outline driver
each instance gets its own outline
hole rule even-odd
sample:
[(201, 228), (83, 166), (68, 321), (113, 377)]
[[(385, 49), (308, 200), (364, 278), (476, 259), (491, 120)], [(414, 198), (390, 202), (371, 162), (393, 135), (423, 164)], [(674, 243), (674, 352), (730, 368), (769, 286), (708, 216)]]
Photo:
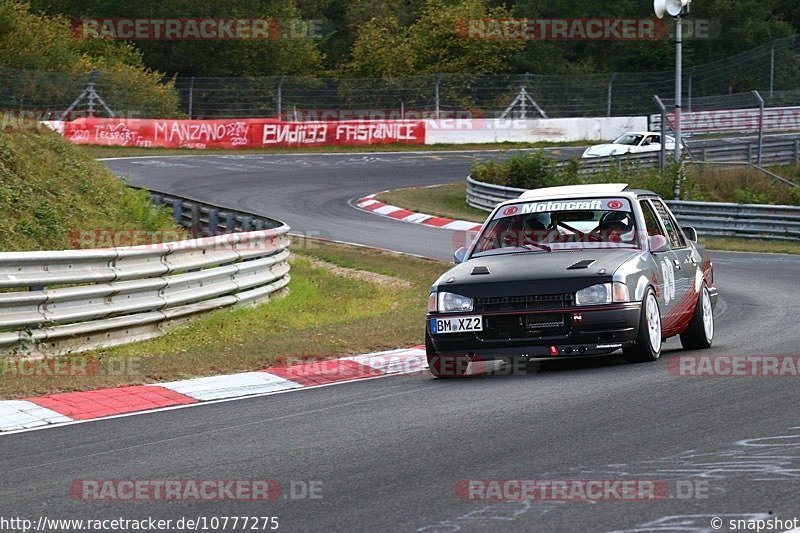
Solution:
[(554, 237), (558, 235), (558, 231), (553, 228), (551, 218), (549, 213), (536, 213), (530, 215), (523, 220), (523, 243), (544, 243), (551, 242)]

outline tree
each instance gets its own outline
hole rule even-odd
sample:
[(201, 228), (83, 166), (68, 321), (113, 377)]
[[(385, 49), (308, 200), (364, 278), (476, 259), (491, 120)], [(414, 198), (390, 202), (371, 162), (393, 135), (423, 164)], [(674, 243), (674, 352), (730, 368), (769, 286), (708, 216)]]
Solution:
[(0, 104), (6, 108), (43, 108), (52, 109), (54, 105), (64, 107), (81, 92), (89, 71), (96, 68), (102, 72), (97, 82), (105, 84), (104, 98), (111, 107), (136, 112), (142, 115), (172, 116), (178, 114), (178, 98), (170, 80), (162, 80), (163, 74), (144, 67), (141, 53), (129, 44), (104, 40), (87, 41), (76, 38), (67, 19), (60, 16), (48, 16), (31, 13), (27, 5), (14, 2), (0, 3), (0, 66), (5, 67), (4, 79), (7, 90)]
[(441, 0), (427, 0), (421, 10), (418, 19), (405, 29), (394, 15), (384, 20), (373, 19), (359, 29), (353, 48), (352, 59), (341, 68), (341, 72), (346, 75), (381, 77), (417, 74), (448, 73), (477, 75), (501, 72), (509, 69), (508, 59), (522, 48), (522, 41), (479, 38), (480, 36), (471, 37), (464, 31), (470, 20), (493, 18), (509, 18), (510, 12), (502, 7), (489, 8), (484, 0), (465, 0), (456, 4), (447, 4)]

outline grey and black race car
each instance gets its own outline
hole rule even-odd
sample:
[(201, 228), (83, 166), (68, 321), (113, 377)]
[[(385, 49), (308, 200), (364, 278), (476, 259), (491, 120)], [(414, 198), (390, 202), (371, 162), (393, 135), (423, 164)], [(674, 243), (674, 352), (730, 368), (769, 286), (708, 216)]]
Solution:
[(470, 361), (494, 360), (519, 361), (604, 355), (620, 349), (630, 362), (654, 361), (660, 357), (663, 340), (678, 334), (685, 349), (710, 348), (714, 333), (713, 309), (717, 299), (712, 263), (705, 249), (697, 244), (697, 233), (692, 227), (681, 228), (663, 200), (651, 191), (628, 189), (626, 184), (601, 184), (535, 189), (496, 206), (471, 245), (454, 253), (457, 265), (441, 276), (431, 288), (426, 325), (426, 350), (431, 373), (443, 377), (464, 375)]

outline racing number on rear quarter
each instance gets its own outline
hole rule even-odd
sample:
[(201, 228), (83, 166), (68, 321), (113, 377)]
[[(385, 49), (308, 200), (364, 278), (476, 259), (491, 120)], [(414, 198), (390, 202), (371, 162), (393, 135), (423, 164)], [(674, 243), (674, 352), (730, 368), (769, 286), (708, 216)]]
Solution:
[(664, 295), (665, 303), (667, 304), (675, 298), (676, 293), (674, 267), (668, 260), (661, 263), (664, 286)]

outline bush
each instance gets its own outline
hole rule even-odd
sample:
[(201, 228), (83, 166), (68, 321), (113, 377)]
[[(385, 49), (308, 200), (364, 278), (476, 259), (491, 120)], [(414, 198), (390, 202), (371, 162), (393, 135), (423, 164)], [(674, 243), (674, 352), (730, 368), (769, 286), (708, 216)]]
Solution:
[(800, 206), (800, 186), (791, 189), (790, 194), (790, 200), (793, 206), (794, 205)]
[(580, 183), (577, 171), (580, 163), (570, 162), (564, 167), (559, 169), (555, 160), (542, 150), (515, 155), (500, 163), (489, 161), (474, 164), (472, 168), (472, 177), (478, 181), (515, 188), (530, 189)]
[(735, 199), (736, 203), (745, 204), (767, 204), (772, 203), (768, 192), (752, 189), (748, 187), (735, 189)]

